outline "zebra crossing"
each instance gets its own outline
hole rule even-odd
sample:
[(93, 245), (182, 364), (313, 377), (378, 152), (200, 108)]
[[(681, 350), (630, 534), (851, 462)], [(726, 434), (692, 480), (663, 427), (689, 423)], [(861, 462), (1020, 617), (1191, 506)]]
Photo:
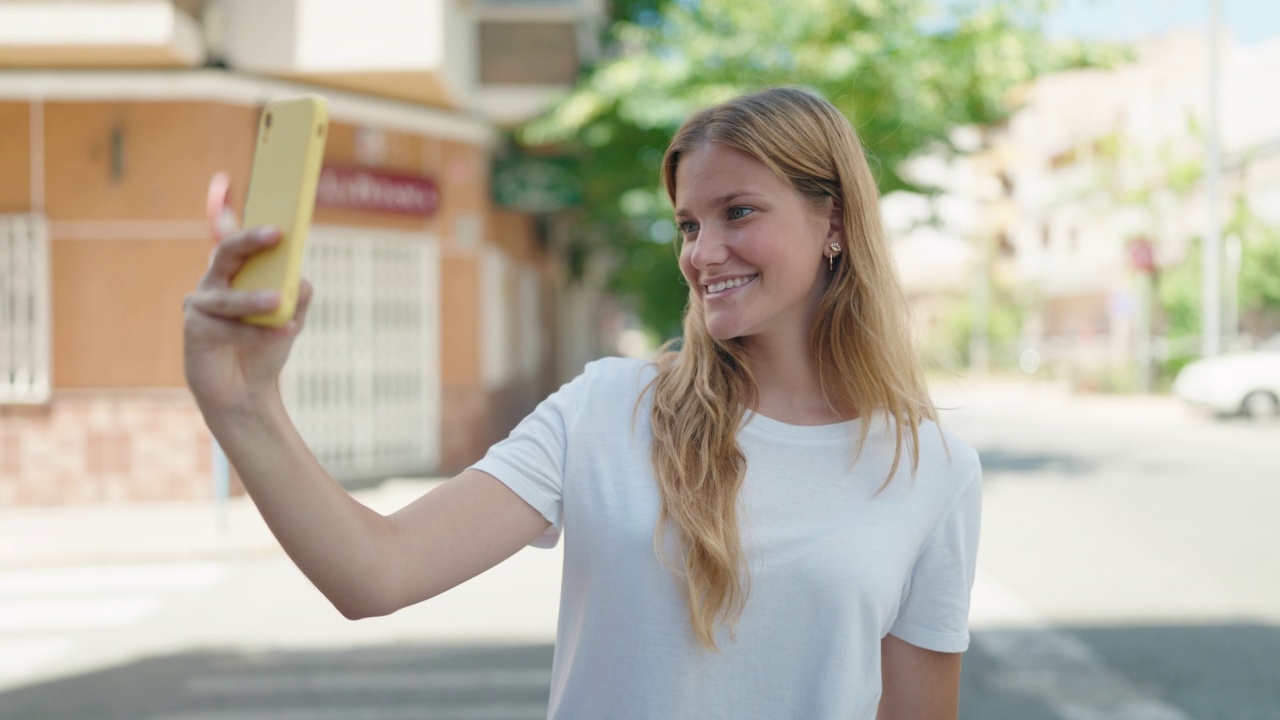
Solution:
[(1194, 720), (1181, 709), (1163, 700), (1153, 689), (1130, 682), (1123, 674), (1108, 666), (1104, 658), (1076, 636), (1054, 627), (1021, 599), (993, 578), (980, 573), (974, 586), (973, 646), (994, 662), (994, 668), (986, 674), (984, 681), (1041, 702), (1062, 720)]
[[(541, 720), (546, 717), (552, 650), (551, 643), (470, 643), (406, 635), (402, 643), (328, 644), (332, 626), (301, 619), (319, 644), (311, 648), (278, 642), (289, 633), (263, 635), (249, 643), (251, 632), (210, 643), (217, 631), (189, 634), (189, 626), (203, 616), (212, 626), (243, 610), (245, 596), (257, 590), (263, 574), (289, 577), (275, 568), (228, 561), (0, 570), (0, 718), (30, 720), (89, 718), (98, 720)], [(296, 605), (290, 583), (285, 581), (264, 590), (287, 607)], [(250, 626), (271, 620), (241, 618)], [(314, 591), (300, 585), (312, 601)]]
[(240, 710), (228, 712), (194, 713), (166, 716), (154, 720), (543, 720), (546, 716), (545, 706), (521, 704), (487, 704), (445, 709), (437, 708), (431, 709), (418, 705), (410, 705), (395, 707), (334, 707), (245, 712)]
[(56, 673), (60, 666), (71, 663), (100, 636), (138, 626), (161, 611), (172, 599), (209, 589), (225, 579), (227, 572), (225, 563), (203, 562), (166, 564), (28, 568), (0, 570), (0, 690)]
[(397, 670), (377, 658), (381, 651), (345, 651), (342, 669), (304, 669), (314, 658), (283, 659), (288, 667), (268, 672), (228, 672), (192, 677), (185, 683), (186, 709), (154, 716), (148, 720), (495, 720), (544, 720), (547, 712), (547, 695), (550, 683), (550, 649), (492, 648), (467, 651), (475, 658), (483, 658), (487, 667), (449, 668), (460, 660), (427, 648), (391, 663)]

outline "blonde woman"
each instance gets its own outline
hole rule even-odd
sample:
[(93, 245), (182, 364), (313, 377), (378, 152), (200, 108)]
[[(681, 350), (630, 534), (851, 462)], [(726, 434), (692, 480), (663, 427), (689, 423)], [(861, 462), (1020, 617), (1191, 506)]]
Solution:
[(980, 514), (981, 472), (974, 450), (939, 428), (910, 339), (906, 310), (881, 225), (874, 181), (851, 125), (830, 104), (804, 90), (773, 88), (695, 114), (678, 132), (665, 157), (662, 179), (674, 206), (689, 303), (682, 343), (653, 361), (599, 360), (544, 402), (480, 462), (393, 515), (383, 517), (352, 500), (317, 464), (285, 413), (275, 385), (293, 338), (302, 329), (311, 292), (305, 287), (297, 315), (286, 329), (272, 333), (238, 321), (272, 304), (228, 289), (229, 278), (247, 257), (275, 241), (270, 232), (236, 232), (222, 243), (206, 276), (186, 305), (186, 371), (202, 411), (277, 537), (304, 573), (349, 618), (383, 615), (437, 595), (492, 567), (528, 544), (566, 543), (561, 607), (550, 703), (550, 718), (684, 720), (760, 718), (955, 719)]

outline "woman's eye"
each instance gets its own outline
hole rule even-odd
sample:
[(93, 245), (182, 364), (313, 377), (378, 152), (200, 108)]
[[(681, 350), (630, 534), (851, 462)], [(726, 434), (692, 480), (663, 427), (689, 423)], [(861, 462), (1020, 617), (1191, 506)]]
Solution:
[(729, 210), (728, 216), (730, 220), (735, 220), (740, 219), (752, 212), (752, 209), (747, 207), (734, 207)]
[(690, 222), (677, 222), (677, 228), (682, 235), (686, 235), (693, 234), (697, 229), (697, 224)]

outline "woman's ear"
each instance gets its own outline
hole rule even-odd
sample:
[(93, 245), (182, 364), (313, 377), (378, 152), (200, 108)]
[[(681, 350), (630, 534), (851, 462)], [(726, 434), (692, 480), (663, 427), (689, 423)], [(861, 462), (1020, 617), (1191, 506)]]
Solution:
[(829, 216), (829, 223), (828, 238), (836, 241), (843, 242), (845, 233), (843, 206), (838, 199), (830, 198), (829, 201), (831, 205)]

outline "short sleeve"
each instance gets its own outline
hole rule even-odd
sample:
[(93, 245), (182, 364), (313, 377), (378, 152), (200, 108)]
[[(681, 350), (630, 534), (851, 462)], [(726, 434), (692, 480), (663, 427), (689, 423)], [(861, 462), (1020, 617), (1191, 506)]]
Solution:
[(963, 652), (969, 645), (968, 619), (971, 593), (975, 576), (981, 514), (981, 468), (975, 465), (973, 473), (925, 542), (914, 564), (897, 617), (889, 632), (912, 645), (940, 652)]
[(483, 459), (468, 468), (481, 471), (494, 477), (508, 487), (553, 525), (530, 545), (549, 549), (557, 544), (561, 531), (563, 502), (562, 493), (570, 430), (579, 406), (578, 398), (582, 394), (591, 374), (591, 365), (583, 373), (539, 404), (533, 412), (521, 421), (508, 437), (491, 447)]

